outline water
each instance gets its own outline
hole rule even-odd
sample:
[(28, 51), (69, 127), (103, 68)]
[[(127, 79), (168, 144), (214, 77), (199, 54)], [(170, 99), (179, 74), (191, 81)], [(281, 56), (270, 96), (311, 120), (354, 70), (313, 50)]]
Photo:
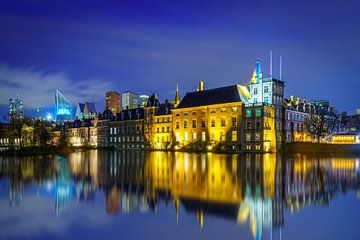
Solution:
[(91, 151), (73, 153), (65, 157), (60, 156), (38, 157), (0, 157), (0, 239), (72, 239), (76, 238), (97, 239), (292, 239), (359, 239), (358, 219), (360, 212), (360, 182), (359, 159), (354, 157), (311, 157), (302, 155), (284, 156), (270, 154), (260, 155), (194, 154), (188, 153), (144, 152), (132, 151), (128, 152), (91, 150)]

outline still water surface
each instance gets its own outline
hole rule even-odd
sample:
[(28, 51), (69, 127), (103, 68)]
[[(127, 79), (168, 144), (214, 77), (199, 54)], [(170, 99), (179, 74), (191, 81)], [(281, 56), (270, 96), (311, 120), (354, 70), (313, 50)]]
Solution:
[(73, 153), (67, 156), (31, 157), (0, 157), (0, 239), (189, 239), (360, 239), (360, 182), (359, 157), (311, 157), (302, 155), (284, 156), (272, 154), (259, 155), (255, 154), (241, 155), (152, 152), (91, 150)]

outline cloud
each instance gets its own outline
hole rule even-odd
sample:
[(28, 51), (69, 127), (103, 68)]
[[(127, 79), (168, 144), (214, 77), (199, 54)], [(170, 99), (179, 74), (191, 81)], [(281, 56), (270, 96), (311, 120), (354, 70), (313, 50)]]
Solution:
[(105, 92), (111, 90), (114, 86), (112, 82), (104, 79), (74, 79), (64, 72), (48, 72), (32, 68), (15, 68), (4, 65), (0, 65), (0, 103), (7, 103), (10, 98), (15, 98), (17, 93), (24, 101), (25, 108), (48, 107), (54, 106), (54, 98), (55, 90), (58, 89), (68, 98), (73, 105), (75, 105), (79, 102), (90, 101), (98, 102), (104, 100)]

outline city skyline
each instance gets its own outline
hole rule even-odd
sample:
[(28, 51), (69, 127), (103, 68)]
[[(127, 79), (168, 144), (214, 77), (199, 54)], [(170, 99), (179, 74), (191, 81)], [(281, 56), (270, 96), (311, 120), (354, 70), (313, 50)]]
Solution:
[(204, 79), (208, 88), (230, 85), (235, 83), (244, 84), (250, 80), (254, 61), (260, 54), (264, 75), (269, 76), (269, 51), (273, 51), (273, 60), (274, 78), (279, 76), (279, 56), (283, 55), (283, 80), (287, 83), (285, 97), (292, 95), (299, 96), (309, 99), (328, 99), (338, 109), (353, 113), (358, 106), (359, 98), (357, 93), (359, 58), (355, 53), (360, 49), (357, 43), (360, 36), (356, 30), (356, 4), (342, 4), (335, 2), (326, 4), (312, 3), (312, 8), (308, 9), (304, 3), (279, 2), (279, 7), (264, 2), (252, 3), (241, 3), (230, 2), (220, 4), (199, 2), (189, 5), (182, 3), (165, 4), (160, 1), (152, 4), (143, 2), (136, 5), (129, 2), (117, 3), (110, 1), (102, 4), (91, 2), (72, 4), (63, 2), (56, 5), (49, 3), (34, 3), (18, 1), (3, 1), (0, 10), (0, 25), (8, 35), (0, 41), (1, 54), (0, 59), (0, 115), (7, 114), (9, 99), (19, 93), (24, 102), (25, 109), (38, 108), (54, 108), (53, 93), (57, 88), (68, 97), (73, 106), (85, 100), (94, 101), (98, 110), (104, 109), (105, 93), (109, 91), (130, 91), (150, 95), (155, 91), (161, 100), (172, 99), (178, 82), (181, 96), (195, 89), (199, 78)]

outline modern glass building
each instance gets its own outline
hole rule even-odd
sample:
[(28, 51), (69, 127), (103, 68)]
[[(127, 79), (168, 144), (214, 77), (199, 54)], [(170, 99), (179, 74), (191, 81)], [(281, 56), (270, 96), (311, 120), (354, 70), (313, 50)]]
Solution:
[(56, 90), (55, 95), (55, 112), (56, 122), (63, 123), (61, 122), (72, 121), (72, 107), (68, 99), (58, 90)]
[(9, 112), (10, 122), (21, 122), (24, 118), (24, 113), (23, 100), (17, 98), (15, 99), (10, 99), (9, 102)]
[(147, 95), (140, 95), (139, 99), (140, 97), (140, 106), (142, 107), (146, 106), (149, 99), (149, 96)]
[(122, 93), (122, 102), (121, 104), (122, 110), (131, 109), (137, 108), (138, 106), (138, 95), (136, 93), (128, 91)]

